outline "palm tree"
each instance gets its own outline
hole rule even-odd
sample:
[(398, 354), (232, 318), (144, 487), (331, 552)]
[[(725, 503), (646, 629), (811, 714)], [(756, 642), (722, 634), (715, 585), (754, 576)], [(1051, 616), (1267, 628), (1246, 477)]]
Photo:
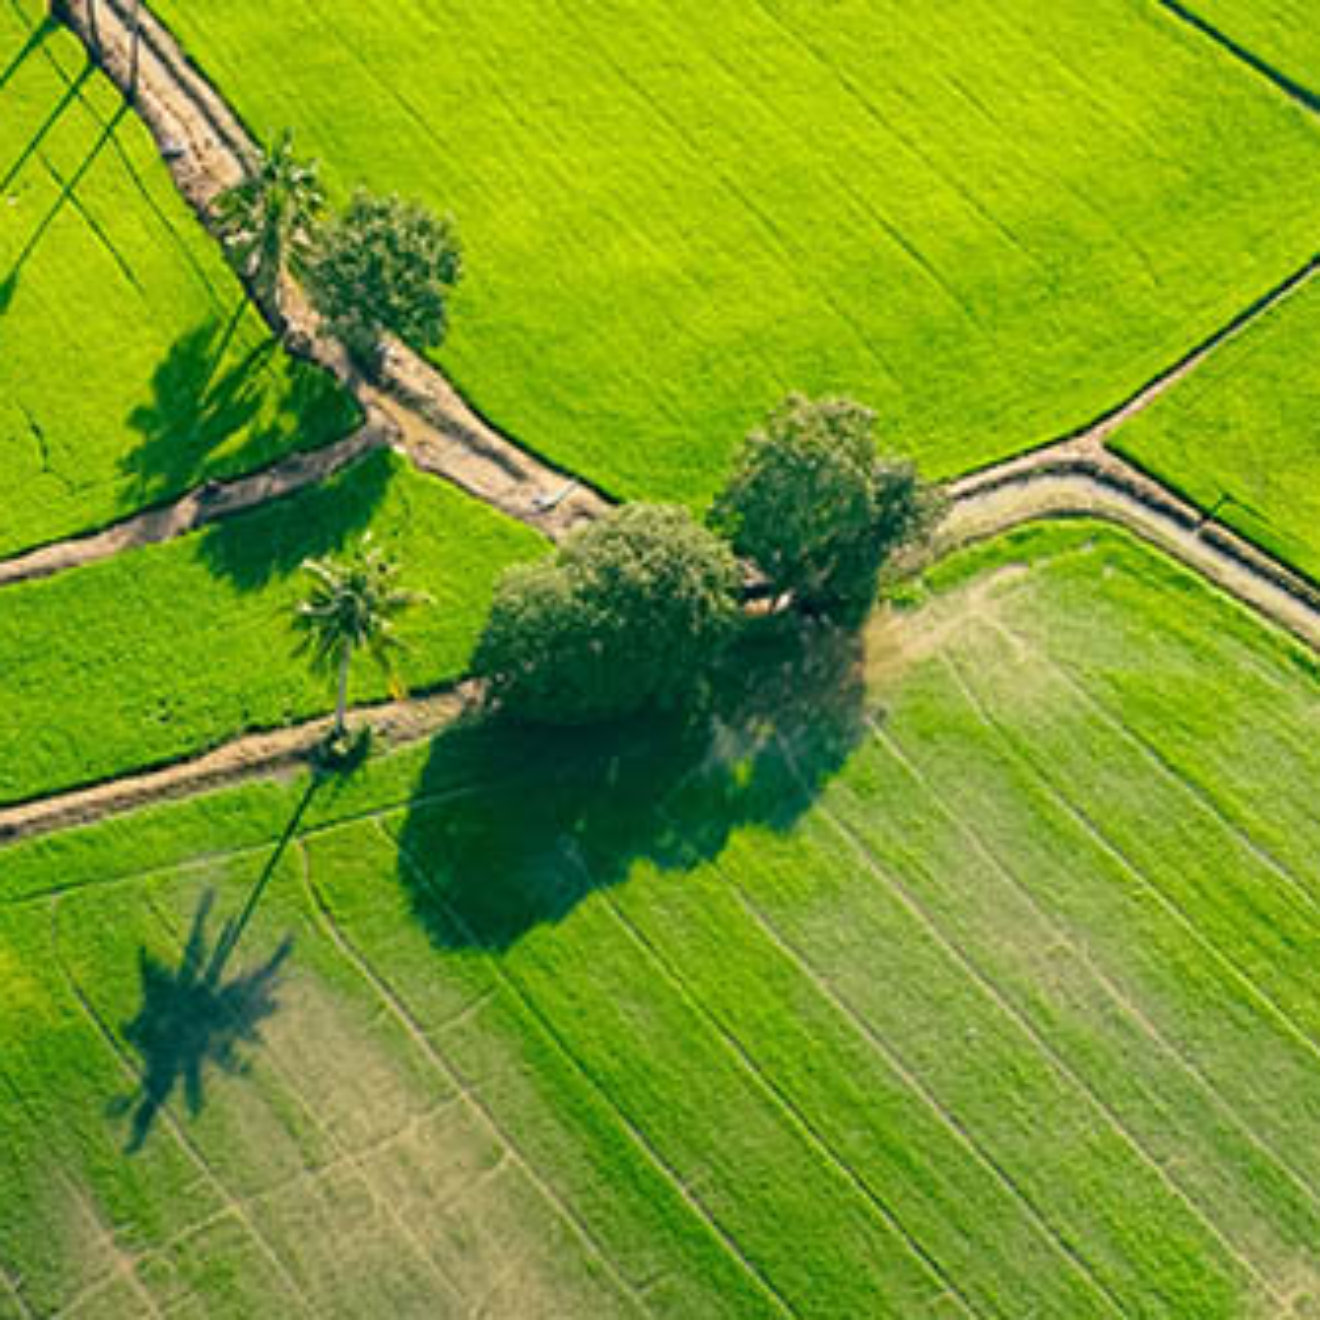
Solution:
[(310, 250), (318, 217), (326, 207), (326, 197), (319, 180), (319, 163), (301, 160), (294, 154), (292, 133), (286, 129), (273, 146), (263, 151), (246, 178), (219, 197), (214, 211), (221, 237), (239, 270), (250, 282), (259, 301), (278, 317), (279, 313), (279, 281), (286, 267), (297, 271)]
[(427, 599), (422, 594), (404, 589), (398, 583), (399, 569), (371, 544), (369, 536), (356, 556), (345, 562), (309, 559), (303, 565), (314, 581), (308, 596), (298, 607), (297, 622), (306, 635), (305, 645), (317, 666), (337, 675), (337, 697), (333, 738), (344, 738), (350, 665), (355, 651), (365, 648), (389, 675), (392, 693), (399, 697), (403, 692), (392, 664), (393, 655), (403, 646), (394, 632), (394, 621), (408, 608)]

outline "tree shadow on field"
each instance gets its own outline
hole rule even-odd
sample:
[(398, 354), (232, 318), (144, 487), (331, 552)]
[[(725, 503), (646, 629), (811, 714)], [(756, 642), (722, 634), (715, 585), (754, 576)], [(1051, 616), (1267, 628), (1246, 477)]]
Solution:
[(291, 361), (287, 372), (275, 370), (282, 351), (279, 341), (265, 332), (244, 350), (244, 322), (251, 319), (249, 301), (241, 296), (228, 318), (210, 317), (177, 339), (152, 376), (150, 400), (132, 409), (127, 425), (141, 436), (141, 443), (121, 461), (121, 471), (130, 479), (127, 499), (136, 508), (176, 496), (206, 477), (251, 471), (295, 448), (310, 448), (346, 432), (353, 415), (331, 378), (309, 363)]
[(661, 715), (576, 732), (521, 728), (497, 718), (479, 720), (437, 738), (399, 837), (399, 873), (417, 916), (438, 947), (505, 951), (538, 925), (562, 921), (591, 891), (623, 882), (639, 860), (672, 872), (685, 872), (720, 855), (735, 830), (752, 824), (786, 832), (804, 813), (865, 735), (866, 717), (861, 637), (815, 624), (788, 635), (774, 625), (738, 649), (705, 709), (684, 719)]
[(333, 554), (367, 530), (392, 481), (395, 471), (391, 453), (378, 449), (364, 455), (331, 478), (208, 527), (199, 545), (199, 557), (212, 573), (244, 591), (257, 590), (274, 579), (296, 572), (306, 559)]
[(133, 1155), (144, 1146), (159, 1113), (179, 1087), (189, 1114), (196, 1118), (205, 1104), (205, 1072), (212, 1067), (230, 1074), (243, 1074), (248, 1066), (241, 1050), (261, 1043), (261, 1024), (277, 1011), (281, 975), (293, 948), (292, 936), (285, 936), (266, 960), (226, 978), (227, 967), (317, 789), (312, 781), (237, 916), (226, 920), (212, 945), (207, 929), (215, 898), (214, 891), (206, 890), (199, 901), (177, 967), (169, 964), (143, 947), (138, 950), (142, 997), (137, 1015), (123, 1027), (124, 1037), (142, 1058), (142, 1074), (136, 1094), (112, 1103), (111, 1113), (116, 1116), (132, 1111), (125, 1152)]

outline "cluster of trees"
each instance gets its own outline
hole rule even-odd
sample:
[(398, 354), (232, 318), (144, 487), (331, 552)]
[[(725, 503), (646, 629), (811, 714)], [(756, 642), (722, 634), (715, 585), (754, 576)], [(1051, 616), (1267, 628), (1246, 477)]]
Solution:
[[(871, 609), (885, 573), (927, 539), (944, 509), (940, 491), (922, 481), (913, 465), (880, 457), (874, 440), (874, 414), (847, 400), (811, 401), (795, 394), (746, 438), (705, 524), (680, 506), (631, 503), (573, 533), (551, 558), (509, 569), (501, 580), (472, 664), (491, 706), (530, 722), (571, 725), (616, 718), (650, 707), (674, 709), (698, 697), (753, 618), (807, 616), (844, 628), (857, 625)], [(398, 584), (398, 569), (369, 546), (353, 560), (308, 562), (315, 585), (297, 616), (315, 660), (338, 677), (334, 739), (344, 743), (349, 664), (357, 650), (367, 650), (389, 670), (396, 617), (420, 598)]]
[(277, 321), (282, 321), (280, 289), (286, 271), (304, 281), (314, 304), (358, 368), (370, 377), (379, 369), (384, 334), (392, 333), (419, 349), (434, 349), (442, 343), (448, 329), (447, 303), (462, 274), (462, 247), (453, 221), (396, 196), (377, 197), (359, 190), (340, 214), (328, 217), (328, 202), (316, 163), (298, 158), (288, 131), (260, 155), (244, 179), (217, 199), (214, 219), (230, 257), (258, 300)]
[(673, 706), (698, 693), (747, 621), (749, 598), (767, 598), (772, 615), (798, 614), (853, 627), (871, 610), (885, 570), (927, 538), (943, 509), (939, 492), (921, 480), (913, 464), (881, 458), (875, 445), (875, 414), (848, 400), (813, 401), (794, 394), (746, 439), (704, 525), (679, 506), (632, 504), (574, 534), (549, 561), (510, 570), (501, 581), (472, 666), (493, 704), (522, 719), (570, 724), (621, 716), (650, 705)]
[[(523, 719), (567, 725), (619, 717), (649, 706), (677, 706), (700, 692), (759, 602), (771, 617), (799, 614), (855, 627), (871, 608), (885, 569), (928, 536), (941, 511), (941, 498), (910, 463), (882, 458), (876, 446), (874, 413), (844, 398), (815, 401), (794, 394), (746, 438), (704, 523), (679, 506), (633, 504), (573, 534), (549, 560), (509, 570), (500, 583), (472, 665), (492, 705)], [(357, 193), (343, 212), (327, 219), (327, 199), (316, 164), (299, 159), (286, 132), (216, 204), (216, 223), (232, 259), (257, 298), (278, 320), (284, 273), (293, 272), (359, 369), (374, 375), (387, 331), (422, 349), (439, 346), (448, 328), (448, 298), (462, 275), (462, 251), (453, 222), (400, 199)], [(397, 568), (368, 546), (349, 562), (309, 562), (314, 585), (298, 616), (314, 658), (336, 674), (338, 694), (333, 740), (343, 743), (350, 660), (361, 649), (386, 662), (395, 642), (393, 620), (417, 598), (399, 586)]]

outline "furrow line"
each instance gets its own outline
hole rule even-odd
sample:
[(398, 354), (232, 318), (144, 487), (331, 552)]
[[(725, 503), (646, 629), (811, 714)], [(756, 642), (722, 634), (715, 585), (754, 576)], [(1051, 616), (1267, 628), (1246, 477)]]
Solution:
[(1187, 1073), (1208, 1103), (1320, 1213), (1320, 1193), (1261, 1137), (1184, 1051), (1168, 1037), (1114, 979), (1110, 977), (1047, 911), (1016, 872), (998, 854), (979, 832), (959, 816), (927, 775), (907, 756), (893, 735), (868, 716), (876, 741), (885, 747), (941, 813), (997, 875), (1022, 896), (1028, 907), (1052, 934), (1057, 942), (1077, 958), (1111, 1001), (1177, 1067)]
[[(1135, 1136), (1109, 1104), (1070, 1065), (1025, 1012), (1016, 1006), (963, 948), (948, 936), (906, 885), (879, 863), (867, 844), (822, 801), (816, 806), (822, 818), (856, 854), (861, 863), (889, 889), (901, 906), (939, 948), (976, 985), (989, 1002), (1020, 1029), (1052, 1070), (1082, 1095), (1122, 1141), (1170, 1194), (1219, 1246), (1229, 1260), (1235, 1263), (1263, 1294), (1277, 1302), (1281, 1300), (1275, 1288), (1234, 1245), (1217, 1223), (1200, 1208)], [(784, 746), (786, 759), (800, 778), (791, 750)]]
[(1299, 876), (1278, 859), (1220, 804), (1212, 792), (1174, 762), (1150, 739), (1119, 719), (1107, 702), (1081, 684), (1071, 667), (997, 619), (988, 624), (1054, 672), (1076, 697), (1100, 716), (1104, 723), (1135, 748), (1164, 778), (1195, 803), (1316, 914), (1320, 916), (1320, 900)]
[(606, 895), (606, 905), (631, 941), (658, 969), (675, 994), (702, 1020), (748, 1077), (762, 1090), (806, 1137), (809, 1146), (859, 1194), (885, 1227), (899, 1236), (911, 1254), (948, 1296), (953, 1296), (967, 1315), (982, 1315), (940, 1262), (903, 1223), (898, 1214), (876, 1193), (863, 1176), (841, 1156), (802, 1107), (761, 1067), (732, 1030), (694, 994), (683, 976), (660, 950), (620, 908), (613, 898)]
[[(159, 1113), (179, 1146), (223, 1203), (230, 1208), (274, 1271), (281, 1284), (301, 1311), (311, 1315), (305, 1295), (271, 1244), (258, 1230), (239, 1198), (228, 1188), (204, 1154), (169, 1107), (163, 1105)], [(143, 1079), (112, 1031), (91, 1002), (62, 953), (59, 931), (59, 899), (52, 899), (50, 906), (52, 959), (82, 1012), (91, 1024), (106, 1050), (118, 1063), (123, 1073), (138, 1085)]]
[(1025, 751), (1019, 740), (994, 719), (974, 692), (955, 661), (944, 655), (941, 660), (948, 667), (969, 703), (987, 728), (1032, 775), (1058, 805), (1065, 815), (1075, 823), (1103, 854), (1140, 885), (1211, 960), (1225, 972), (1255, 1004), (1319, 1064), (1320, 1048), (1300, 1026), (1244, 971), (1215, 944), (1202, 934), (1188, 915), (1126, 855), (1085, 810), (1071, 800), (1033, 755)]
[[(766, 1299), (786, 1314), (797, 1316), (797, 1310), (748, 1256), (731, 1233), (723, 1226), (662, 1155), (656, 1146), (610, 1094), (520, 983), (496, 960), (488, 961), (499, 982), (507, 987), (575, 1071), (614, 1114), (621, 1128), (672, 1188), (688, 1208), (707, 1228), (729, 1256), (744, 1270)], [(425, 873), (408, 853), (400, 847), (400, 857), (419, 883), (428, 884)], [(471, 933), (462, 915), (441, 899), (441, 905), (459, 929)]]
[[(388, 1195), (383, 1194), (368, 1171), (359, 1153), (347, 1147), (334, 1131), (317, 1106), (309, 1101), (275, 1051), (267, 1050), (264, 1055), (275, 1078), (295, 1104), (310, 1121), (336, 1156), (335, 1163), (354, 1172), (369, 1199), (390, 1223), (418, 1260), (447, 1293), (461, 1302), (467, 1300), (462, 1290), (430, 1249), (421, 1240), (402, 1216)], [(148, 905), (175, 944), (176, 951), (182, 951), (185, 946), (179, 942), (179, 930), (173, 919), (162, 910), (154, 897), (148, 895)], [(235, 1026), (242, 1026), (237, 1014), (228, 1000), (222, 1000), (227, 1015)]]
[[(1126, 1314), (1122, 1303), (1105, 1282), (1097, 1276), (1092, 1265), (1026, 1192), (1008, 1170), (989, 1152), (952, 1111), (948, 1109), (879, 1030), (828, 983), (810, 959), (787, 938), (737, 880), (729, 880), (744, 911), (769, 942), (843, 1018), (890, 1072), (924, 1105), (971, 1158), (1020, 1206), (1035, 1230), (1118, 1315)], [(716, 863), (721, 874), (728, 874)]]

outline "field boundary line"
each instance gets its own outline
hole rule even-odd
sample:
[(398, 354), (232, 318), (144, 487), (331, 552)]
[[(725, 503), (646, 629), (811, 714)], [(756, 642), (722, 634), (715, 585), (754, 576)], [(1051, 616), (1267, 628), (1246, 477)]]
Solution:
[[(652, 1314), (618, 1264), (610, 1256), (579, 1214), (568, 1204), (522, 1152), (517, 1143), (504, 1130), (489, 1105), (436, 1044), (406, 1002), (342, 930), (313, 876), (310, 858), (302, 841), (297, 842), (302, 883), (317, 921), (345, 961), (349, 963), (401, 1025), (417, 1050), (447, 1079), (456, 1092), (523, 1171), (530, 1182), (597, 1261), (615, 1287), (643, 1314)], [(392, 847), (398, 843), (381, 831)]]
[[(746, 886), (729, 873), (721, 861), (707, 863), (724, 876), (745, 914), (779, 956), (792, 966), (880, 1060), (886, 1069), (898, 1078), (973, 1157), (1011, 1198), (1020, 1202), (1035, 1230), (1074, 1267), (1084, 1280), (1121, 1315), (1124, 1310), (1105, 1283), (1096, 1276), (1090, 1264), (1078, 1254), (1032, 1200), (935, 1095), (884, 1036), (826, 982), (808, 958), (789, 941), (746, 892)], [(662, 813), (673, 822), (668, 812), (661, 808)]]
[[(312, 1315), (306, 1297), (287, 1265), (257, 1228), (240, 1197), (225, 1184), (169, 1105), (160, 1107), (160, 1117), (170, 1130), (178, 1145), (220, 1198), (221, 1203), (231, 1209), (254, 1243), (274, 1269), (276, 1277), (302, 1312)], [(91, 1002), (60, 950), (59, 925), (60, 900), (57, 896), (50, 901), (50, 923), (52, 959), (81, 1010), (94, 1028), (94, 1033), (117, 1062), (123, 1074), (139, 1085), (143, 1079), (140, 1070), (132, 1063), (109, 1026)]]
[(893, 758), (992, 869), (1022, 895), (1030, 909), (1059, 942), (1071, 952), (1101, 986), (1110, 1000), (1145, 1034), (1191, 1078), (1210, 1103), (1274, 1168), (1290, 1182), (1303, 1198), (1320, 1212), (1320, 1195), (1247, 1121), (1222, 1095), (1191, 1058), (1172, 1042), (1143, 1010), (1044, 907), (1026, 885), (976, 829), (962, 821), (924, 771), (912, 761), (895, 738), (872, 719), (867, 718), (877, 742), (886, 747)]
[(1083, 809), (1070, 799), (1047, 772), (1041, 769), (1038, 758), (1025, 750), (1021, 739), (1007, 730), (989, 714), (984, 702), (976, 695), (955, 661), (943, 655), (940, 661), (947, 666), (972, 707), (984, 724), (1047, 791), (1063, 811), (1099, 849), (1154, 897), (1157, 902), (1213, 961), (1229, 974), (1256, 1004), (1307, 1052), (1320, 1063), (1320, 1046), (1232, 959), (1202, 933), (1177, 903), (1147, 876)]
[[(307, 1096), (274, 1050), (266, 1047), (260, 1056), (269, 1068), (276, 1083), (305, 1115), (336, 1157), (314, 1172), (319, 1176), (331, 1168), (349, 1169), (356, 1174), (370, 1202), (387, 1218), (414, 1253), (419, 1263), (461, 1304), (470, 1303), (463, 1291), (436, 1257), (432, 1248), (426, 1246), (400, 1214), (388, 1196), (383, 1195), (365, 1166), (361, 1153), (344, 1142)], [(186, 944), (180, 942), (180, 931), (174, 919), (161, 908), (154, 895), (147, 891), (147, 905), (167, 934), (175, 952), (182, 952)], [(226, 1017), (236, 1026), (242, 1025), (230, 1001), (222, 1000)]]
[[(956, 940), (952, 939), (912, 894), (910, 889), (876, 858), (868, 844), (821, 799), (815, 805), (823, 820), (852, 848), (864, 866), (883, 882), (899, 903), (939, 947), (981, 991), (985, 998), (1003, 1015), (1013, 1022), (1028, 1040), (1033, 1042), (1046, 1067), (1086, 1100), (1104, 1118), (1113, 1132), (1208, 1234), (1231, 1261), (1269, 1297), (1278, 1303), (1282, 1300), (1272, 1283), (1238, 1250), (1218, 1224), (1180, 1187), (1165, 1167), (1151, 1155), (1104, 1098), (1060, 1054), (1027, 1013), (1017, 1006)], [(785, 758), (796, 775), (802, 779), (791, 750), (784, 744)]]
[(1155, 0), (1156, 4), (1165, 11), (1204, 36), (1240, 64), (1244, 65), (1255, 75), (1271, 83), (1274, 87), (1310, 113), (1320, 115), (1320, 95), (1281, 70), (1199, 14), (1191, 7), (1176, 0)]
[(810, 1143), (880, 1217), (880, 1222), (895, 1233), (915, 1260), (919, 1262), (935, 1284), (944, 1286), (942, 1296), (953, 1297), (968, 1315), (979, 1316), (983, 1314), (949, 1276), (947, 1270), (906, 1226), (896, 1212), (877, 1194), (864, 1177), (841, 1156), (802, 1107), (756, 1061), (732, 1029), (699, 999), (688, 982), (631, 917), (625, 914), (611, 895), (605, 894), (605, 904), (632, 943), (657, 968), (678, 998), (719, 1038), (725, 1050), (733, 1056), (743, 1073), (787, 1115), (791, 1123), (807, 1135)]
[[(663, 1157), (657, 1147), (610, 1095), (550, 1021), (519, 981), (496, 960), (486, 957), (495, 978), (510, 991), (573, 1070), (616, 1116), (620, 1128), (663, 1176), (687, 1207), (722, 1246), (727, 1255), (742, 1268), (767, 1299), (788, 1315), (797, 1316), (798, 1312), (746, 1254), (736, 1240)], [(430, 886), (427, 877), (414, 858), (397, 840), (391, 839), (391, 844), (397, 847), (403, 864), (420, 884)], [(451, 919), (470, 937), (471, 931), (463, 917), (441, 898), (440, 902)]]
[(1086, 688), (1078, 679), (1070, 666), (1019, 632), (996, 620), (986, 624), (998, 630), (1055, 673), (1068, 689), (1100, 716), (1103, 722), (1138, 750), (1176, 790), (1191, 801), (1263, 867), (1285, 885), (1314, 916), (1320, 917), (1320, 900), (1300, 876), (1282, 862), (1218, 801), (1192, 774), (1181, 767), (1149, 737), (1119, 720), (1105, 700)]

